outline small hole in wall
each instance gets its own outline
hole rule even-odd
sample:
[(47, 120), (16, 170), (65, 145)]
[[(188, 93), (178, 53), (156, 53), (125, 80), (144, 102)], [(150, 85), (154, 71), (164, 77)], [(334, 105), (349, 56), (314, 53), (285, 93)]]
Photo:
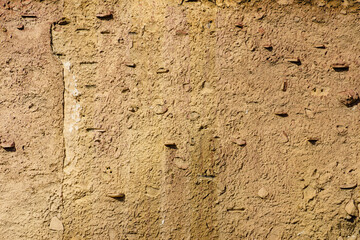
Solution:
[(313, 145), (317, 145), (315, 144), (319, 141), (318, 140), (314, 139), (309, 139), (308, 142)]
[(7, 148), (5, 148), (3, 149), (7, 152), (16, 152), (16, 147), (11, 147)]

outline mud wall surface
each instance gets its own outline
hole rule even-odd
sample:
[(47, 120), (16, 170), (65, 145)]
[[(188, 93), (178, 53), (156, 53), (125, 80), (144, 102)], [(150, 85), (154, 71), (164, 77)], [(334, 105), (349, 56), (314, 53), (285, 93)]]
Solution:
[(263, 1), (201, 0), (87, 1), (75, 0), (53, 1), (6, 1), (0, 0), (0, 190), (0, 239), (332, 239), (356, 239), (360, 237), (359, 230), (360, 125), (359, 93), (360, 89), (360, 1)]

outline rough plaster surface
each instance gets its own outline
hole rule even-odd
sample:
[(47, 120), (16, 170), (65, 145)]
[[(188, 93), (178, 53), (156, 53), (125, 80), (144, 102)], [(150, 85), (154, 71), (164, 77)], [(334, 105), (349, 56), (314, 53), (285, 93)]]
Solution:
[(0, 1), (0, 141), (2, 148), (0, 152), (0, 239), (320, 239), (359, 239), (359, 150), (360, 114), (358, 93), (360, 89), (360, 1), (209, 1), (155, 0), (133, 1), (85, 1), (75, 0), (53, 1)]

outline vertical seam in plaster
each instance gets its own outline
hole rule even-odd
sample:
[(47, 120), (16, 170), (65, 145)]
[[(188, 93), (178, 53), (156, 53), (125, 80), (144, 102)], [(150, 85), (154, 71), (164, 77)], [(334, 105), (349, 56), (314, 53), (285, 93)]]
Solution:
[[(63, 156), (61, 166), (61, 180), (60, 195), (61, 207), (64, 208), (63, 190), (64, 180), (64, 167), (66, 156), (66, 147), (64, 131), (65, 127), (65, 86), (64, 69), (63, 65), (57, 54), (54, 52), (53, 45), (53, 28), (54, 24), (53, 22), (50, 26), (50, 45), (52, 54), (56, 57), (54, 58), (58, 60), (61, 64), (62, 68), (61, 78), (63, 83), (62, 102), (62, 120), (63, 118), (62, 126), (63, 150)], [(64, 232), (62, 232), (61, 240), (65, 239), (64, 238)]]

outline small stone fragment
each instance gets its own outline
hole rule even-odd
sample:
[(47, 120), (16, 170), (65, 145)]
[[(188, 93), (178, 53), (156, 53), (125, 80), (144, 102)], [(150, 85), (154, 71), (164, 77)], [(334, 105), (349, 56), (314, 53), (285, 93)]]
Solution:
[(288, 85), (288, 84), (287, 80), (284, 80), (281, 85), (281, 86), (280, 90), (284, 92), (287, 91)]
[(245, 25), (241, 22), (237, 22), (235, 25), (235, 27), (240, 28), (242, 29), (244, 26)]
[(57, 22), (58, 25), (66, 25), (70, 23), (70, 20), (68, 18), (64, 17), (59, 20)]
[(264, 44), (263, 47), (268, 50), (270, 51), (273, 50), (273, 47), (271, 43), (267, 43), (269, 44)]
[(122, 93), (126, 93), (131, 91), (130, 90), (129, 87), (123, 87), (121, 90)]
[(125, 196), (125, 194), (123, 193), (108, 193), (107, 195), (108, 197), (118, 199), (126, 197)]
[(360, 101), (360, 99), (358, 93), (353, 90), (346, 90), (339, 93), (338, 100), (343, 104), (348, 107), (351, 107), (359, 103)]
[(345, 211), (351, 216), (356, 216), (354, 217), (358, 216), (358, 210), (354, 203), (354, 200), (350, 200), (346, 205), (345, 207)]
[(348, 183), (350, 184), (345, 184), (340, 186), (340, 189), (348, 190), (349, 189), (353, 189), (357, 187), (357, 183)]
[(160, 188), (156, 186), (146, 186), (145, 189), (145, 194), (150, 197), (153, 198), (157, 197), (160, 193)]
[(159, 68), (156, 73), (159, 74), (167, 73), (170, 71), (167, 69), (163, 68)]
[(17, 29), (19, 30), (23, 30), (24, 29), (24, 25), (23, 24), (19, 24), (18, 26), (17, 24)]
[(64, 227), (63, 229), (63, 225), (62, 223), (57, 217), (53, 217), (51, 220), (49, 228), (52, 230), (59, 231), (63, 231)]
[(269, 194), (265, 188), (263, 186), (258, 192), (258, 196), (263, 199), (267, 197)]
[(161, 106), (162, 105), (156, 105), (154, 108), (155, 113), (158, 115), (160, 115), (165, 113), (169, 110), (168, 109), (165, 105)]
[(315, 47), (313, 48), (324, 49), (326, 48), (324, 44), (317, 44), (313, 46)]
[(5, 141), (1, 143), (1, 147), (6, 150), (9, 150), (15, 148), (15, 142), (11, 141)]
[(308, 202), (316, 197), (317, 193), (316, 189), (313, 189), (315, 188), (309, 186), (309, 188), (308, 186), (305, 190), (304, 188), (304, 192), (303, 194), (304, 200)]
[(286, 111), (282, 110), (275, 110), (274, 114), (281, 117), (287, 117), (288, 115), (288, 113)]
[(232, 138), (232, 142), (240, 146), (246, 146), (246, 140), (241, 139), (237, 138), (233, 139)]
[(349, 69), (349, 65), (343, 62), (338, 62), (340, 63), (334, 63), (330, 65), (334, 70), (338, 70), (339, 71), (343, 70), (347, 70)]
[(109, 20), (113, 18), (113, 16), (112, 12), (108, 11), (106, 11), (96, 14), (96, 17), (103, 20)]
[(175, 166), (182, 170), (186, 170), (189, 166), (189, 164), (181, 158), (179, 157), (175, 157), (174, 162)]
[(301, 61), (299, 57), (288, 57), (290, 58), (286, 58), (285, 61), (299, 65), (301, 64)]
[(128, 62), (130, 61), (126, 62), (125, 61), (124, 65), (131, 68), (135, 68), (136, 66), (137, 65), (133, 62)]

